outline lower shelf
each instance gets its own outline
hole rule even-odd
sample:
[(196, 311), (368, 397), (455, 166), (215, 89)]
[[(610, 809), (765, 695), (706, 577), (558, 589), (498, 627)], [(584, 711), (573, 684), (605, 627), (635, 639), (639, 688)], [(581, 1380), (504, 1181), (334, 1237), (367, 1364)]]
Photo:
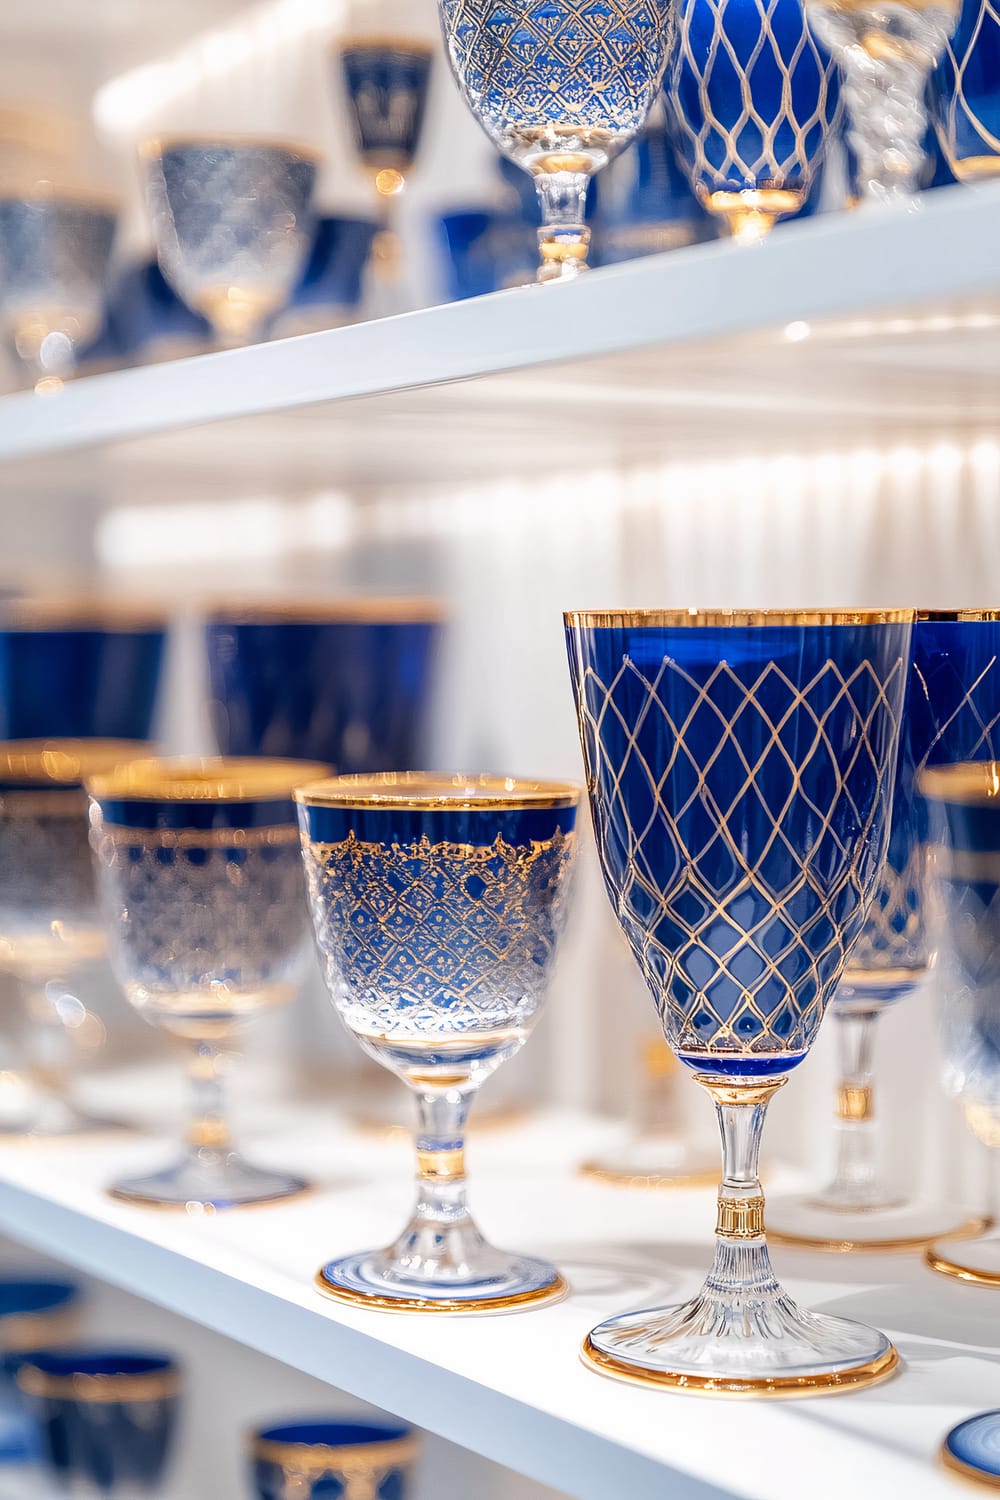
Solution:
[[(409, 1208), (411, 1163), (407, 1144), (352, 1132), (327, 1110), (298, 1108), (263, 1114), (245, 1145), (264, 1164), (289, 1165), (313, 1175), (318, 1190), (295, 1202), (208, 1218), (130, 1207), (108, 1198), (104, 1185), (125, 1170), (158, 1163), (167, 1143), (129, 1131), (81, 1142), (0, 1145), (0, 1222), (9, 1236), (184, 1316), (580, 1500), (661, 1500), (665, 1493), (678, 1497), (742, 1496), (765, 1500), (842, 1500), (846, 1484), (870, 1496), (904, 1488), (910, 1500), (955, 1493), (935, 1457), (943, 1433), (960, 1418), (995, 1401), (997, 1294), (936, 1278), (914, 1256), (850, 1257), (774, 1249), (777, 1271), (804, 1304), (876, 1323), (895, 1340), (905, 1363), (899, 1377), (870, 1391), (810, 1402), (740, 1403), (630, 1389), (605, 1380), (581, 1366), (577, 1351), (592, 1324), (618, 1311), (687, 1297), (709, 1264), (713, 1193), (624, 1189), (585, 1179), (576, 1166), (608, 1141), (607, 1126), (587, 1116), (553, 1112), (472, 1138), (470, 1161), (474, 1206), (485, 1231), (499, 1244), (547, 1255), (562, 1267), (574, 1290), (565, 1302), (526, 1313), (476, 1318), (396, 1316), (343, 1307), (319, 1297), (311, 1281), (324, 1258), (392, 1239)], [(769, 1191), (791, 1185), (772, 1170)]]

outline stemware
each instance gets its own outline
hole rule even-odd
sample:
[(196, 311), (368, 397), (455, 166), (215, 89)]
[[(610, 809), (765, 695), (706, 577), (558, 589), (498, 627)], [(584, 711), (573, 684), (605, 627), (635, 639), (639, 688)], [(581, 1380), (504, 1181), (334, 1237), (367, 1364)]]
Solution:
[(602, 178), (601, 199), (595, 225), (599, 264), (608, 264), (685, 246), (710, 238), (715, 232), (714, 224), (676, 162), (663, 111), (657, 107), (632, 144), (611, 166)]
[(308, 147), (266, 138), (163, 138), (146, 141), (140, 149), (148, 204), (160, 264), (165, 277), (191, 309), (207, 318), (222, 345), (242, 345), (259, 336), (266, 324), (287, 302), (311, 246), (312, 204), (319, 156)]
[(261, 1429), (253, 1435), (251, 1450), (254, 1488), (259, 1500), (321, 1500), (331, 1492), (347, 1500), (406, 1500), (410, 1474), (419, 1453), (419, 1442), (409, 1427), (382, 1422), (317, 1419), (300, 1419)]
[(373, 776), (346, 776), (297, 791), (310, 904), (332, 996), (343, 1021), (369, 1054), (409, 1085), (417, 1100), (418, 1199), (414, 1216), (389, 1248), (350, 1254), (326, 1264), (318, 1276), (319, 1289), (342, 1300), (391, 1310), (475, 1312), (522, 1306), (561, 1295), (566, 1286), (556, 1269), (543, 1259), (501, 1251), (486, 1243), (467, 1209), (464, 1155), (467, 1113), (477, 1087), (523, 1045), (538, 1015), (565, 915), (579, 792), (571, 785), (490, 777), (389, 773)]
[(0, 307), (8, 336), (39, 392), (55, 392), (73, 369), (77, 352), (95, 337), (103, 322), (105, 291), (116, 224), (116, 209), (108, 200), (92, 195), (54, 190), (41, 183), (25, 194), (0, 193)]
[(439, 0), (439, 11), (452, 71), (468, 106), (499, 150), (529, 173), (535, 182), (541, 210), (539, 281), (570, 279), (586, 269), (591, 232), (584, 219), (589, 180), (635, 137), (654, 103), (666, 63), (673, 0), (519, 0), (502, 7), (489, 0)]
[(912, 635), (910, 673), (902, 725), (887, 858), (870, 916), (852, 953), (831, 1005), (841, 1061), (836, 1100), (836, 1161), (832, 1182), (808, 1197), (778, 1201), (769, 1214), (773, 1237), (834, 1250), (911, 1249), (951, 1234), (974, 1232), (981, 1225), (951, 1204), (918, 1199), (911, 1202), (884, 1181), (879, 1162), (875, 1103), (874, 1034), (880, 1016), (920, 988), (934, 959), (925, 908), (925, 871), (928, 827), (926, 806), (917, 785), (924, 768), (946, 762), (991, 758), (1000, 751), (1000, 611), (964, 610), (918, 612)]
[(112, 965), (129, 1001), (149, 1022), (186, 1042), (191, 1047), (192, 1118), (182, 1159), (167, 1168), (116, 1182), (112, 1195), (136, 1203), (220, 1209), (288, 1197), (307, 1186), (297, 1175), (250, 1165), (234, 1148), (225, 1115), (219, 1071), (219, 1046), (262, 1012), (292, 1000), (308, 924), (291, 789), (326, 773), (327, 767), (304, 761), (222, 759), (197, 761), (144, 759), (90, 780), (92, 836), (111, 944)]
[(687, 1304), (620, 1315), (593, 1329), (584, 1346), (584, 1360), (605, 1374), (643, 1384), (722, 1394), (804, 1394), (866, 1385), (891, 1373), (899, 1356), (877, 1329), (798, 1308), (773, 1276), (767, 1249), (757, 1157), (767, 1103), (810, 1049), (852, 943), (863, 925), (884, 858), (913, 611), (741, 612), (691, 610), (567, 614), (567, 640), (598, 852), (614, 909), (657, 1005), (667, 1041), (716, 1103), (724, 1155), (713, 1267), (701, 1291)]
[(1000, 1199), (997, 1168), (1000, 1161), (1000, 762), (993, 760), (927, 769), (921, 776), (920, 788), (931, 805), (931, 845), (930, 868), (939, 950), (937, 985), (946, 1088), (961, 1104), (966, 1122), (975, 1137), (991, 1151), (991, 1232), (982, 1238), (928, 1247), (926, 1257), (933, 1270), (981, 1286), (1000, 1287)]
[(989, 0), (963, 0), (954, 32), (946, 42), (931, 83), (931, 106), (939, 147), (954, 177), (963, 182), (978, 182), (1000, 174), (1000, 18)]
[(683, 0), (665, 81), (668, 125), (679, 160), (701, 202), (744, 244), (758, 244), (781, 218), (801, 211), (819, 172), (840, 111), (835, 63), (811, 35), (800, 0)]
[(21, 1366), (16, 1379), (38, 1420), (44, 1461), (61, 1494), (76, 1495), (141, 1496), (159, 1493), (172, 1448), (179, 1411), (181, 1382), (179, 1367), (170, 1355), (152, 1351), (82, 1347), (35, 1353)]
[(87, 1129), (106, 1128), (109, 1122), (86, 1114), (72, 1101), (69, 1030), (86, 1019), (86, 1010), (69, 988), (79, 969), (103, 957), (106, 949), (89, 850), (84, 777), (147, 753), (148, 745), (134, 742), (56, 739), (0, 742), (0, 969), (17, 979), (24, 993), (37, 1056), (23, 1118), (15, 1118), (12, 1129), (39, 1135), (64, 1135)]

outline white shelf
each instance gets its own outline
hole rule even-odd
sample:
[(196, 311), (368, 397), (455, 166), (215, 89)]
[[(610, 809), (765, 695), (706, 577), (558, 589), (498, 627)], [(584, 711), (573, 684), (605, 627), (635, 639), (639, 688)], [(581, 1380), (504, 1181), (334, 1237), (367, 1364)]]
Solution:
[[(708, 442), (813, 440), (841, 433), (977, 430), (992, 425), (998, 410), (996, 382), (983, 379), (1000, 364), (1000, 281), (994, 248), (1000, 223), (1000, 184), (928, 192), (913, 213), (830, 214), (781, 230), (756, 250), (721, 241), (605, 269), (566, 287), (532, 287), (281, 342), (80, 380), (52, 398), (23, 393), (0, 398), (0, 463), (120, 445), (122, 457), (210, 462), (203, 433), (192, 448), (133, 440), (229, 422), (217, 463), (259, 478), (271, 455), (269, 417), (281, 477), (315, 474), (357, 482), (426, 479), (452, 474), (491, 472), (500, 456), (508, 467), (536, 468), (540, 452), (552, 463), (704, 451)], [(279, 415), (316, 407), (319, 421), (282, 423)], [(784, 337), (788, 324), (808, 324), (813, 335), (796, 344)]]
[[(807, 1402), (742, 1403), (640, 1391), (602, 1379), (579, 1364), (576, 1350), (592, 1323), (620, 1309), (688, 1295), (707, 1266), (713, 1211), (711, 1193), (631, 1193), (585, 1181), (573, 1168), (608, 1132), (594, 1119), (552, 1114), (502, 1134), (483, 1132), (473, 1141), (473, 1196), (483, 1227), (500, 1243), (554, 1255), (570, 1276), (575, 1293), (559, 1306), (497, 1318), (422, 1318), (359, 1312), (325, 1300), (312, 1287), (314, 1271), (330, 1255), (391, 1239), (409, 1205), (410, 1158), (405, 1142), (381, 1143), (336, 1126), (329, 1111), (298, 1109), (258, 1118), (254, 1156), (313, 1170), (323, 1190), (294, 1204), (203, 1219), (119, 1206), (101, 1191), (114, 1175), (164, 1155), (167, 1143), (128, 1134), (84, 1144), (11, 1144), (0, 1149), (0, 1218), (10, 1236), (408, 1419), (451, 1441), (582, 1500), (736, 1497), (763, 1500), (843, 1500), (844, 1494), (906, 1494), (909, 1500), (944, 1500), (956, 1492), (934, 1459), (948, 1426), (994, 1399), (996, 1371), (991, 1294), (935, 1278), (915, 1257), (847, 1258), (774, 1252), (792, 1293), (814, 1306), (877, 1322), (896, 1340), (906, 1364), (898, 1378), (872, 1391)], [(771, 1193), (781, 1188), (781, 1173), (772, 1172)]]

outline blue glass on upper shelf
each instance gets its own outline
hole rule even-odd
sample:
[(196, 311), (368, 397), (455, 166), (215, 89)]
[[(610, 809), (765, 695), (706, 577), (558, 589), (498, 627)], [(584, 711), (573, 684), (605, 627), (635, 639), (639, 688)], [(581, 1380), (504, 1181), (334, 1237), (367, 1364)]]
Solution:
[(420, 763), (426, 757), (429, 703), (442, 628), (441, 605), (426, 599), (362, 598), (325, 601), (219, 607), (206, 622), (213, 719), (219, 747), (226, 754), (291, 756), (323, 760), (344, 771), (373, 771)]
[(362, 301), (365, 272), (378, 228), (374, 221), (347, 217), (328, 216), (318, 219), (311, 253), (286, 310), (275, 319), (270, 331), (274, 339), (344, 325), (357, 317)]
[(845, 1320), (800, 1310), (780, 1288), (769, 1265), (757, 1157), (767, 1101), (808, 1054), (875, 891), (885, 853), (913, 611), (691, 611), (569, 614), (567, 641), (599, 856), (612, 905), (658, 1008), (668, 1043), (715, 1100), (724, 1142), (725, 1171), (719, 1196), (715, 1265), (701, 1292), (687, 1304), (615, 1317), (590, 1333), (584, 1357), (601, 1372), (641, 1383), (723, 1394), (798, 1394), (867, 1384), (890, 1373), (898, 1359), (885, 1335)]
[(585, 221), (588, 181), (637, 135), (654, 103), (666, 62), (672, 7), (671, 0), (513, 0), (439, 0), (439, 11), (452, 70), (469, 107), (496, 146), (534, 178), (542, 210), (539, 280), (546, 281), (573, 277), (586, 267), (591, 232)]
[(109, 268), (116, 225), (117, 205), (102, 195), (59, 190), (41, 182), (21, 195), (8, 189), (0, 192), (0, 311), (10, 343), (27, 368), (37, 389), (52, 392), (73, 372), (78, 352), (98, 334), (103, 320)]
[(990, 0), (963, 0), (955, 33), (948, 39), (931, 81), (932, 114), (940, 148), (955, 178), (965, 183), (992, 178), (1000, 174), (1000, 14)]
[(110, 1499), (158, 1495), (171, 1455), (179, 1413), (181, 1381), (179, 1368), (171, 1356), (152, 1351), (108, 1349), (87, 1346), (33, 1354), (20, 1368), (17, 1380), (39, 1424), (43, 1457), (49, 1474), (62, 1495), (100, 1494)]
[(658, 116), (647, 123), (633, 144), (612, 165), (603, 177), (600, 205), (595, 224), (595, 264), (610, 264), (700, 242), (715, 236), (715, 226), (678, 167), (667, 136), (664, 118)]
[(402, 191), (420, 146), (433, 63), (433, 50), (424, 40), (402, 37), (345, 38), (338, 45), (344, 84), (358, 153), (366, 167), (373, 173), (376, 189), (382, 196), (391, 197)]
[(259, 1430), (252, 1438), (251, 1452), (254, 1486), (258, 1500), (334, 1500), (407, 1500), (410, 1476), (419, 1453), (419, 1442), (411, 1428), (396, 1424), (328, 1419), (298, 1419)]
[[(961, 1104), (967, 1125), (978, 1140), (993, 1153), (1000, 1153), (1000, 761), (986, 761), (931, 767), (922, 773), (918, 786), (930, 804), (930, 869), (935, 935), (938, 945), (937, 999), (946, 1091)], [(1000, 1176), (991, 1172), (993, 1201), (987, 1206), (990, 1232), (981, 1238), (931, 1245), (925, 1254), (933, 1270), (972, 1284), (1000, 1289)]]
[(818, 1192), (775, 1204), (770, 1223), (775, 1237), (820, 1248), (841, 1250), (914, 1249), (951, 1234), (974, 1231), (979, 1223), (948, 1202), (913, 1200), (886, 1185), (879, 1168), (875, 1108), (873, 1056), (875, 1023), (888, 1007), (914, 993), (924, 981), (933, 957), (927, 921), (925, 868), (928, 831), (927, 807), (916, 786), (925, 767), (961, 760), (988, 759), (1000, 752), (1000, 610), (919, 611), (912, 635), (910, 673), (902, 728), (887, 859), (868, 920), (852, 952), (833, 1003), (841, 1065), (836, 1104), (837, 1152), (833, 1180)]
[(800, 0), (681, 0), (676, 34), (665, 79), (668, 127), (677, 156), (701, 202), (742, 241), (755, 244), (770, 231), (777, 220), (802, 210), (838, 122), (839, 96), (836, 66), (810, 33)]

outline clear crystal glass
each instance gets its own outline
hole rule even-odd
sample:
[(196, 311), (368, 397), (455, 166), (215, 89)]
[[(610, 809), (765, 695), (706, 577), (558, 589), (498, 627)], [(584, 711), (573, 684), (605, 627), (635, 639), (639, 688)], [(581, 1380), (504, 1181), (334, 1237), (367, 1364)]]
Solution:
[(259, 1014), (293, 1000), (307, 931), (304, 884), (292, 796), (293, 788), (325, 774), (326, 767), (308, 762), (222, 758), (202, 761), (141, 760), (109, 775), (90, 778), (92, 836), (114, 969), (128, 999), (144, 1018), (189, 1046), (192, 1116), (181, 1160), (160, 1170), (116, 1182), (113, 1195), (132, 1202), (217, 1210), (286, 1197), (307, 1186), (298, 1175), (251, 1166), (234, 1147), (226, 1115), (219, 1069), (219, 1049)]
[(933, 959), (926, 912), (927, 811), (916, 785), (925, 767), (953, 761), (990, 758), (1000, 752), (1000, 611), (919, 611), (914, 628), (909, 682), (901, 735), (887, 859), (869, 918), (850, 957), (830, 1010), (837, 1030), (841, 1066), (835, 1105), (836, 1159), (833, 1179), (816, 1193), (774, 1203), (769, 1222), (773, 1236), (826, 1249), (911, 1249), (950, 1234), (974, 1232), (978, 1224), (952, 1203), (908, 1198), (885, 1180), (879, 1161), (874, 1058), (875, 1031), (880, 1015), (912, 994), (924, 982)]
[(643, 125), (657, 95), (666, 62), (673, 10), (672, 0), (439, 0), (439, 11), (452, 70), (468, 106), (499, 150), (533, 176), (542, 210), (539, 281), (572, 278), (586, 268), (591, 231), (584, 222), (588, 180), (633, 139)]
[(331, 993), (341, 1017), (365, 1050), (412, 1088), (417, 1103), (417, 1204), (412, 1218), (392, 1246), (333, 1259), (319, 1274), (320, 1289), (343, 1300), (394, 1310), (494, 1311), (548, 1299), (565, 1289), (556, 1268), (540, 1258), (498, 1250), (484, 1241), (467, 1204), (464, 1153), (467, 1113), (477, 1088), (523, 1045), (538, 1016), (563, 924), (576, 837), (577, 788), (496, 778), (386, 773), (340, 777), (298, 794), (310, 903)]
[(140, 150), (147, 199), (160, 265), (166, 279), (192, 310), (208, 318), (221, 344), (242, 345), (261, 335), (268, 321), (286, 306), (309, 249), (313, 225), (312, 206), (319, 157), (308, 147), (264, 139), (192, 139), (169, 137), (147, 141)]
[(960, 1101), (969, 1130), (991, 1151), (989, 1220), (993, 1230), (982, 1238), (932, 1245), (927, 1252), (928, 1262), (939, 1272), (977, 1285), (1000, 1287), (1000, 1161), (1000, 762), (992, 760), (925, 770), (919, 785), (931, 804), (931, 849), (932, 909), (940, 956), (936, 981), (945, 1083), (948, 1092)]
[(77, 352), (94, 339), (103, 323), (106, 286), (116, 223), (116, 209), (108, 201), (69, 193), (42, 191), (41, 187), (23, 197), (0, 191), (0, 306), (7, 335), (38, 389), (52, 392), (73, 372)]
[(585, 1360), (606, 1374), (639, 1383), (722, 1394), (804, 1394), (855, 1387), (887, 1376), (898, 1360), (888, 1338), (872, 1328), (799, 1308), (778, 1284), (769, 1261), (757, 1160), (767, 1103), (807, 1055), (874, 895), (885, 852), (913, 612), (701, 612), (693, 611), (568, 614), (567, 640), (599, 855), (614, 910), (657, 1005), (667, 1042), (715, 1102), (724, 1149), (714, 1263), (702, 1290), (687, 1304), (620, 1314), (594, 1329), (584, 1345)]

